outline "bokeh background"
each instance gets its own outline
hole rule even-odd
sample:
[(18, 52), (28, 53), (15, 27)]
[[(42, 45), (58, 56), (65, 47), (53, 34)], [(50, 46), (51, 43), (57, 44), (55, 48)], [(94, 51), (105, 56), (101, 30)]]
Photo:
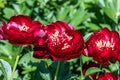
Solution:
[[(34, 20), (38, 20), (44, 24), (45, 25), (49, 24), (50, 22), (54, 22), (59, 20), (63, 20), (66, 21), (76, 29), (81, 31), (83, 35), (85, 40), (87, 40), (88, 36), (93, 32), (101, 29), (105, 27), (109, 28), (111, 30), (115, 30), (119, 32), (120, 34), (120, 0), (0, 0), (0, 23), (2, 26), (2, 21), (6, 21), (7, 22), (11, 16), (20, 14), (29, 16)], [(36, 59), (32, 57), (32, 49), (33, 47), (28, 46), (24, 46), (23, 51), (20, 58), (14, 78), (14, 80), (52, 80), (52, 76), (54, 75), (57, 63), (58, 62), (52, 62), (52, 60), (50, 59)], [(59, 80), (77, 80), (77, 76), (79, 75), (80, 71), (79, 72), (80, 67), (79, 58), (71, 60), (64, 62), (61, 66), (61, 71), (59, 74)], [(9, 63), (12, 68), (19, 50), (16, 45), (11, 44), (7, 41), (0, 41), (0, 59), (4, 59), (5, 60)], [(115, 67), (115, 65), (120, 65), (117, 62), (112, 64), (108, 67), (104, 67), (104, 69), (112, 72), (116, 72), (118, 68)], [(82, 57), (82, 63), (83, 65), (91, 61), (95, 62), (90, 58), (83, 56)], [(1, 74), (0, 80), (2, 80), (4, 76), (0, 70), (0, 76)], [(51, 68), (52, 73), (50, 75), (48, 68)], [(87, 79), (85, 80), (89, 80), (91, 79)], [(93, 73), (96, 72), (95, 70)]]

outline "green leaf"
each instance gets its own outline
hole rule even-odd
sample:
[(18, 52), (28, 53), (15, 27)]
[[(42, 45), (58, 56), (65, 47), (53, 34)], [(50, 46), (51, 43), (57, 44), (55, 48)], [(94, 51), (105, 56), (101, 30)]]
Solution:
[(106, 15), (116, 23), (118, 23), (118, 19), (117, 16), (118, 18), (117, 13), (119, 13), (120, 11), (120, 7), (119, 3), (120, 1), (118, 0), (98, 0), (98, 4), (99, 2), (98, 6), (100, 6), (103, 10)]
[[(31, 74), (25, 74), (22, 80), (31, 80), (30, 75)], [(34, 80), (34, 79), (33, 78), (33, 80)]]
[(87, 62), (92, 61), (92, 58), (90, 57), (86, 57), (88, 56), (81, 55), (82, 61), (83, 64)]
[(0, 8), (4, 8), (5, 6), (4, 0), (0, 0)]
[(78, 75), (76, 74), (70, 74), (66, 75), (66, 77), (62, 80), (74, 80), (72, 79), (77, 80), (78, 80)]
[(39, 72), (41, 76), (44, 80), (52, 80), (50, 78), (50, 74), (49, 73), (45, 73)]
[(18, 64), (21, 66), (27, 66), (25, 67), (29, 66), (30, 63), (35, 63), (36, 61), (36, 63), (41, 61), (38, 59), (36, 59), (32, 57), (32, 53), (31, 52), (29, 53), (25, 53), (27, 54), (23, 55)]
[(18, 4), (12, 4), (13, 7), (15, 11), (19, 14), (21, 14), (21, 12), (20, 8)]
[(96, 73), (96, 72), (100, 72), (101, 70), (99, 68), (95, 67), (91, 67), (88, 69), (87, 70), (85, 74), (85, 76)]
[(106, 27), (107, 28), (111, 30), (112, 30), (111, 26), (108, 24), (100, 24), (101, 27), (104, 28)]
[(10, 56), (12, 49), (12, 45), (7, 42), (8, 41), (2, 41), (1, 39), (0, 44), (0, 53), (7, 56)]
[(11, 8), (6, 8), (8, 7), (4, 8), (3, 13), (4, 11), (4, 17), (8, 19), (12, 16), (16, 14), (15, 13), (13, 9)]
[(111, 63), (109, 66), (110, 70), (113, 72), (120, 70), (119, 69), (119, 62), (116, 61), (115, 63)]
[(23, 74), (27, 74), (31, 72), (34, 72), (36, 69), (36, 67), (35, 67), (25, 66), (27, 67), (23, 67), (24, 72), (23, 70), (22, 73)]
[(51, 75), (52, 75), (50, 71), (50, 70), (46, 64), (46, 62), (44, 61), (42, 61), (38, 64), (37, 69), (35, 73), (35, 75), (33, 79), (34, 80), (40, 80), (38, 79), (45, 80), (52, 80), (51, 77), (52, 79)]
[(105, 7), (105, 5), (104, 0), (98, 0), (98, 2), (99, 6), (104, 7)]
[(28, 54), (23, 55), (18, 64), (21, 66), (26, 66), (27, 67), (31, 60), (31, 54), (30, 53), (26, 53)]
[(110, 67), (103, 67), (102, 70), (106, 72), (111, 72), (109, 68)]
[(58, 9), (57, 19), (60, 20), (66, 20), (66, 15), (67, 17), (69, 10), (70, 12), (70, 8), (64, 7), (62, 7), (59, 11)]
[(8, 41), (4, 40), (0, 40), (0, 56), (1, 54), (0, 58), (1, 58), (7, 61), (7, 63), (8, 61), (10, 65), (13, 66), (14, 64), (14, 62), (18, 53), (19, 53), (19, 47), (16, 45), (10, 44)]
[(89, 18), (90, 18), (90, 16), (92, 15), (88, 14), (88, 12), (83, 9), (78, 9), (80, 10), (76, 10), (76, 11), (73, 15), (71, 22), (71, 24), (75, 27), (76, 27), (81, 24), (81, 23)]
[(17, 2), (21, 4), (22, 3), (26, 1), (27, 0), (17, 0)]
[(9, 63), (1, 59), (0, 60), (0, 65), (1, 63), (0, 67), (4, 76), (7, 80), (10, 80), (10, 78), (12, 71), (11, 67)]
[(84, 41), (87, 41), (93, 33), (94, 32), (90, 33), (89, 33), (84, 36)]
[[(59, 69), (57, 78), (59, 78), (56, 80), (64, 80), (65, 77), (67, 77), (65, 76), (69, 74), (69, 64), (65, 62), (61, 61), (60, 64), (60, 68)], [(52, 73), (54, 76), (57, 68), (58, 62), (59, 61), (55, 61), (51, 64), (50, 69), (54, 70), (52, 72)]]
[(94, 31), (96, 30), (100, 30), (101, 28), (95, 24), (93, 23), (86, 23), (85, 25), (89, 28)]
[(106, 7), (102, 9), (104, 10), (104, 11), (108, 17), (112, 19), (112, 20), (116, 22), (117, 21), (116, 18), (116, 14), (112, 12), (114, 11), (111, 10), (111, 8)]

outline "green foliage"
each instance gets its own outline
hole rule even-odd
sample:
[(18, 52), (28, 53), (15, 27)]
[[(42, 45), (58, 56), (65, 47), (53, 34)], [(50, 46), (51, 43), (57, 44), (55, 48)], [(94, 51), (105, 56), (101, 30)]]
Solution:
[[(46, 25), (50, 22), (53, 22), (58, 20), (62, 20), (66, 21), (71, 25), (77, 30), (80, 30), (84, 36), (84, 40), (87, 41), (94, 30), (95, 31), (99, 30), (102, 28), (106, 27), (112, 30), (117, 30), (120, 34), (120, 4), (119, 6), (120, 0), (0, 0), (0, 22), (1, 24), (3, 20), (8, 21), (11, 16), (21, 14), (30, 16), (33, 20), (38, 20)], [(17, 71), (16, 69), (14, 77), (15, 76), (13, 80), (53, 80), (57, 66), (57, 61), (53, 61), (50, 59), (36, 59), (32, 57), (33, 53), (33, 51), (32, 53), (33, 47), (24, 46), (21, 53), (19, 53), (20, 48), (16, 45), (11, 44), (7, 41), (2, 41), (1, 39), (0, 44), (0, 80), (9, 80), (9, 76), (14, 65), (16, 56), (19, 54), (20, 56), (19, 62), (17, 66)], [(58, 74), (58, 80), (79, 80), (80, 68), (80, 62), (79, 58), (77, 58), (61, 63), (60, 70)], [(109, 67), (104, 66), (103, 65), (102, 70), (109, 72), (112, 72), (118, 74), (119, 64), (118, 62), (113, 62)], [(88, 69), (87, 70), (85, 74), (85, 79), (90, 80), (87, 76), (87, 75), (96, 73), (97, 72), (101, 72), (101, 68), (92, 67)], [(92, 60), (91, 58), (87, 57), (86, 57), (82, 55), (82, 65)], [(6, 77), (8, 79), (3, 79)]]
[(18, 54), (19, 50), (19, 47), (17, 45), (13, 45), (8, 42), (9, 41), (4, 41), (0, 40), (0, 56), (1, 54), (0, 59), (3, 59), (10, 63), (12, 67), (14, 65), (15, 59)]
[[(31, 16), (32, 19), (35, 20), (40, 20), (42, 23), (47, 24), (50, 22), (52, 22), (58, 20), (64, 20), (66, 21), (75, 27), (75, 29), (81, 30), (84, 33), (82, 34), (87, 34), (87, 32), (88, 32), (101, 29), (103, 27), (105, 27), (101, 24), (106, 24), (111, 26), (111, 29), (115, 29), (118, 30), (118, 28), (113, 28), (119, 24), (119, 19), (120, 11), (119, 0), (93, 0), (95, 1), (89, 0), (68, 0), (70, 1), (64, 0), (66, 1), (58, 0), (22, 0), (12, 0), (14, 1), (1, 0), (0, 2), (1, 6), (0, 19), (3, 20), (3, 19), (8, 20), (11, 16), (21, 14)], [(85, 30), (89, 30), (87, 31), (85, 33)]]
[(11, 67), (9, 63), (1, 59), (0, 60), (0, 69), (2, 72), (2, 73), (4, 76), (3, 80), (10, 80), (10, 78), (12, 71)]
[(85, 74), (86, 76), (92, 74), (97, 73), (95, 72), (100, 72), (101, 71), (100, 68), (95, 67), (91, 67), (88, 69), (87, 70)]

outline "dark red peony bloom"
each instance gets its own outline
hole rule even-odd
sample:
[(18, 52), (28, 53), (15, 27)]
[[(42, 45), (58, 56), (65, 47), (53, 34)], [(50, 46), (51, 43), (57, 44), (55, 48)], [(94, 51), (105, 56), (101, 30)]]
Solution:
[(93, 34), (86, 43), (86, 48), (84, 49), (85, 55), (93, 57), (94, 60), (96, 60), (102, 64), (107, 65), (109, 65), (109, 61), (113, 60), (117, 60), (118, 56), (120, 53), (120, 41), (119, 34), (115, 31), (110, 31), (106, 28), (102, 29), (101, 31), (95, 32)]
[(35, 45), (34, 50), (33, 57), (38, 58), (49, 58), (50, 56), (48, 48), (45, 46), (41, 46)]
[(19, 16), (13, 16), (9, 19), (8, 23), (3, 22), (3, 27), (2, 28), (5, 35), (6, 39), (10, 40), (8, 41), (14, 44), (29, 44), (33, 42), (35, 37), (36, 37), (36, 33), (35, 33), (37, 28), (38, 29), (40, 30), (40, 29), (42, 25), (40, 22), (36, 21), (32, 22), (32, 19), (31, 21), (30, 17), (22, 15), (17, 15)]
[(0, 40), (3, 40), (4, 36), (3, 35), (3, 31), (1, 27), (0, 28)]
[(104, 74), (99, 76), (97, 80), (120, 80), (120, 77), (116, 75), (114, 75), (111, 73), (108, 72)]
[(73, 58), (79, 57), (83, 51), (84, 46), (84, 42), (82, 34), (78, 31), (73, 29), (73, 27), (68, 25), (66, 22), (60, 21), (58, 21), (54, 23), (51, 23), (47, 26), (48, 30), (47, 28), (48, 40), (48, 47), (50, 51), (50, 55), (52, 56), (53, 60), (67, 60)]
[(118, 56), (118, 60), (120, 63), (120, 53)]
[(35, 34), (37, 37), (34, 42), (34, 47), (35, 45), (34, 50), (33, 57), (38, 58), (46, 58), (50, 57), (49, 50), (47, 46), (47, 36), (46, 31), (43, 26), (43, 30), (38, 30)]

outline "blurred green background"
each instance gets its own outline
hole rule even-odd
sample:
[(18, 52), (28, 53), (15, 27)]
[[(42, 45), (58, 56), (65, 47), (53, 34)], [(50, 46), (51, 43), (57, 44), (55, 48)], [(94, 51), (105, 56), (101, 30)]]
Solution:
[(98, 30), (104, 27), (109, 27), (107, 28), (118, 30), (119, 28), (120, 9), (120, 0), (0, 0), (0, 22), (3, 20), (8, 20), (11, 16), (21, 14), (30, 16), (33, 20), (38, 20), (45, 24), (45, 25), (49, 23), (49, 22), (53, 22), (59, 20), (63, 20), (67, 21), (67, 22), (75, 27), (75, 29), (81, 30), (84, 35), (91, 31)]
[[(109, 28), (111, 30), (115, 30), (119, 32), (120, 34), (120, 0), (0, 0), (0, 22), (1, 24), (3, 20), (8, 21), (11, 16), (21, 14), (29, 16), (33, 19), (31, 20), (38, 20), (44, 24), (45, 25), (46, 25), (51, 22), (54, 22), (58, 20), (62, 20), (66, 21), (71, 25), (73, 25), (76, 30), (80, 30), (82, 33), (84, 37), (85, 41), (86, 41), (89, 35), (94, 31), (99, 30), (105, 27)], [(32, 56), (32, 47), (24, 46), (20, 59), (16, 72), (16, 77), (14, 77), (14, 80), (52, 80), (52, 78), (55, 72), (56, 67), (56, 62), (53, 63), (50, 59), (41, 60), (35, 59)], [(9, 63), (12, 68), (19, 50), (19, 47), (15, 45), (12, 45), (6, 41), (0, 41), (0, 59), (4, 59), (5, 60)], [(76, 75), (74, 74), (79, 74), (79, 58), (76, 58), (78, 59), (74, 59), (67, 62), (69, 63), (63, 63), (61, 66), (62, 71), (59, 74), (61, 77), (60, 80), (67, 80), (73, 80), (73, 79)], [(115, 63), (111, 65), (110, 64), (109, 68), (104, 67), (104, 69), (110, 71), (115, 72), (117, 68), (114, 66), (120, 63)], [(87, 63), (85, 62), (91, 61), (91, 58), (89, 58), (82, 56), (83, 60), (82, 59), (82, 64)], [(52, 69), (53, 73), (49, 74), (50, 72), (47, 70), (50, 68)], [(67, 74), (71, 74), (66, 76), (66, 78), (62, 76), (60, 75), (63, 75), (64, 72), (64, 76)], [(71, 76), (73, 77), (72, 79), (67, 79), (67, 78)], [(3, 79), (3, 76), (1, 76), (0, 79), (1, 80)], [(0, 75), (2, 75), (2, 74), (0, 70)], [(48, 67), (46, 67), (46, 63)], [(66, 64), (67, 66), (63, 65)], [(95, 70), (93, 73), (96, 72)], [(1, 70), (1, 66), (0, 68)], [(68, 69), (69, 67), (69, 71)]]

